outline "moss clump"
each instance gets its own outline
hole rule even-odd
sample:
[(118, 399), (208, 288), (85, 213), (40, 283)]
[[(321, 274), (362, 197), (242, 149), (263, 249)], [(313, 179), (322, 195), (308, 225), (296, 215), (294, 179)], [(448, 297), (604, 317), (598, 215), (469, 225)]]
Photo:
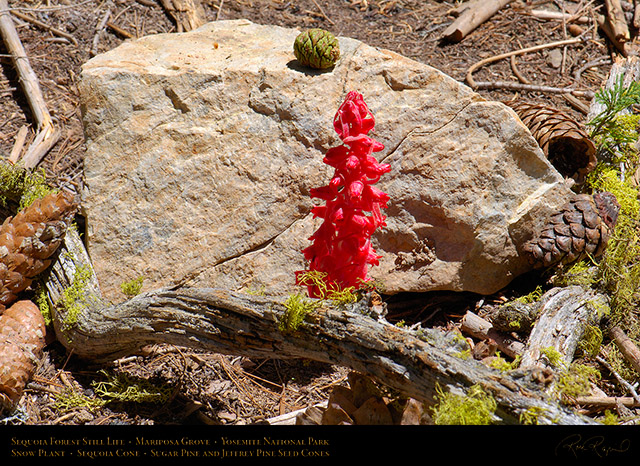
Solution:
[(604, 417), (602, 421), (603, 425), (618, 425), (619, 423), (619, 419), (617, 415), (609, 410), (605, 410)]
[(279, 322), (278, 327), (283, 333), (291, 333), (296, 331), (309, 313), (310, 313), (322, 305), (321, 301), (317, 301), (306, 298), (300, 294), (296, 294), (288, 297), (284, 304), (285, 310)]
[(93, 411), (102, 408), (106, 403), (106, 401), (99, 398), (88, 396), (70, 389), (68, 389), (57, 395), (54, 405), (54, 409), (58, 412), (66, 412), (76, 408), (84, 408)]
[(538, 421), (539, 417), (547, 411), (546, 409), (538, 407), (530, 407), (520, 415), (520, 423), (524, 425), (538, 425)]
[(554, 367), (558, 367), (562, 366), (563, 362), (562, 355), (556, 348), (553, 347), (541, 348), (541, 354), (546, 357), (550, 365)]
[(47, 326), (51, 325), (53, 317), (51, 309), (47, 295), (47, 291), (45, 287), (41, 284), (36, 287), (33, 300), (40, 310), (41, 313)]
[(78, 266), (75, 271), (72, 285), (65, 289), (59, 302), (66, 312), (64, 323), (65, 327), (72, 327), (77, 321), (77, 319), (82, 310), (88, 305), (85, 294), (85, 288), (91, 277), (91, 271), (88, 267), (82, 266)]
[(493, 397), (482, 389), (480, 385), (475, 385), (469, 388), (466, 396), (462, 396), (443, 392), (440, 386), (436, 386), (438, 404), (432, 408), (434, 422), (438, 425), (488, 425), (492, 423), (497, 404)]
[(4, 162), (0, 164), (0, 203), (6, 208), (10, 200), (12, 200), (18, 203), (18, 211), (27, 207), (37, 199), (41, 198), (54, 191), (51, 187), (47, 185), (45, 171), (42, 169), (35, 171), (30, 171), (23, 168), (19, 165), (12, 165)]
[(593, 367), (577, 363), (572, 363), (568, 370), (562, 372), (559, 376), (555, 386), (556, 390), (561, 397), (570, 399), (574, 399), (578, 397), (588, 395), (591, 391), (591, 384), (597, 382), (601, 376), (598, 370)]
[(524, 304), (530, 304), (536, 302), (541, 298), (543, 294), (543, 290), (541, 285), (539, 285), (531, 292), (525, 295), (519, 297), (514, 300)]
[(335, 305), (343, 305), (352, 304), (358, 301), (359, 295), (355, 287), (350, 287), (342, 289), (336, 285), (326, 283), (325, 279), (328, 274), (318, 271), (308, 271), (297, 276), (297, 283), (302, 286), (316, 286), (318, 290), (320, 297), (314, 300), (308, 299), (299, 294), (290, 295), (284, 303), (285, 311), (279, 323), (279, 329), (284, 332), (292, 332), (296, 330), (308, 314), (322, 305), (323, 300), (329, 300)]
[(144, 280), (144, 276), (140, 276), (132, 280), (121, 284), (121, 291), (127, 298), (131, 298), (139, 294), (142, 288)]
[(502, 372), (506, 372), (515, 369), (519, 366), (521, 360), (521, 356), (517, 355), (513, 361), (509, 362), (504, 358), (502, 357), (500, 352), (498, 351), (493, 359), (489, 362), (489, 367), (493, 368)]
[(106, 402), (124, 402), (147, 403), (163, 403), (167, 401), (171, 395), (172, 389), (167, 385), (157, 385), (145, 379), (134, 379), (123, 373), (114, 374), (101, 371), (107, 380), (92, 383), (95, 392), (100, 398)]
[(355, 287), (340, 288), (336, 283), (327, 283), (326, 278), (328, 273), (314, 270), (303, 272), (297, 278), (298, 284), (302, 286), (316, 286), (319, 294), (319, 299), (327, 299), (332, 301), (336, 304), (348, 304), (357, 302), (359, 296)]
[(583, 336), (578, 344), (578, 348), (584, 353), (588, 356), (593, 357), (597, 356), (599, 354), (603, 341), (603, 336), (602, 331), (599, 327), (592, 325), (586, 325)]

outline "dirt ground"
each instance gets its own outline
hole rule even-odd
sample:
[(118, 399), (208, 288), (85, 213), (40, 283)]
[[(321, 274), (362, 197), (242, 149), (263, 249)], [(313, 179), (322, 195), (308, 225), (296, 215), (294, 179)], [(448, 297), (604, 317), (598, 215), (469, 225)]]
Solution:
[[(4, 423), (49, 424), (246, 424), (255, 423), (325, 401), (333, 386), (346, 383), (347, 369), (306, 361), (251, 360), (172, 347), (152, 347), (144, 353), (117, 361), (113, 367), (94, 367), (76, 360), (54, 341), (47, 346), (45, 358), (27, 389), (16, 414)], [(603, 8), (601, 2), (513, 1), (459, 43), (441, 42), (441, 33), (453, 20), (453, 3), (433, 0), (299, 0), (203, 0), (207, 21), (246, 18), (258, 23), (303, 28), (320, 27), (390, 50), (440, 69), (458, 81), (464, 81), (468, 68), (481, 60), (510, 51), (572, 37), (563, 21), (535, 19), (529, 12), (534, 9), (577, 11), (591, 20), (584, 25), (583, 43), (521, 55), (514, 61), (500, 60), (479, 68), (473, 76), (480, 82), (528, 82), (533, 86), (574, 87), (585, 92), (577, 101), (549, 92), (527, 92), (523, 95), (534, 101), (550, 103), (583, 121), (591, 96), (606, 79), (613, 48), (594, 25), (593, 15)], [(158, 0), (13, 0), (9, 4), (20, 13), (38, 19), (40, 24), (14, 16), (18, 33), (40, 83), (49, 109), (63, 131), (60, 140), (41, 162), (51, 185), (80, 188), (83, 182), (84, 140), (76, 86), (83, 64), (94, 55), (116, 47), (125, 40), (146, 35), (176, 31), (176, 24)], [(8, 157), (20, 127), (32, 124), (32, 116), (6, 50), (0, 45), (0, 155)], [(403, 297), (402, 302), (388, 301), (392, 319), (444, 324), (460, 317), (475, 301), (475, 297), (441, 294), (429, 302), (411, 303), (411, 297)], [(107, 372), (151, 381), (168, 391), (168, 402), (112, 402), (105, 405), (94, 404), (100, 381), (108, 380)], [(520, 95), (516, 91), (500, 89), (478, 91), (488, 99), (506, 100)], [(106, 28), (96, 32), (108, 13)], [(35, 135), (31, 127), (27, 143)], [(499, 295), (485, 301), (501, 300)]]

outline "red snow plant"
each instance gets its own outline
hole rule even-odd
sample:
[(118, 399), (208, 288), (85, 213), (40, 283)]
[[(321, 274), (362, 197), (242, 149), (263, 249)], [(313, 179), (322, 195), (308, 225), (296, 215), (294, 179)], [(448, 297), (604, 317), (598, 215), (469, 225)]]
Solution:
[[(379, 257), (371, 244), (371, 236), (378, 227), (386, 225), (381, 209), (387, 207), (389, 196), (373, 186), (391, 167), (387, 164), (380, 164), (372, 154), (382, 150), (384, 146), (367, 135), (374, 127), (375, 121), (361, 94), (352, 90), (347, 96), (335, 115), (333, 125), (343, 144), (328, 150), (323, 161), (335, 169), (335, 173), (327, 186), (311, 189), (310, 197), (324, 200), (326, 204), (313, 207), (312, 212), (315, 217), (325, 219), (321, 225), (309, 239), (314, 242), (302, 251), (309, 264), (309, 270), (296, 272), (297, 283), (308, 286), (309, 297), (324, 298), (323, 289), (342, 290), (351, 287), (357, 289), (369, 280), (367, 274), (369, 265), (378, 265)], [(309, 271), (319, 272), (324, 283), (310, 282), (300, 279)]]

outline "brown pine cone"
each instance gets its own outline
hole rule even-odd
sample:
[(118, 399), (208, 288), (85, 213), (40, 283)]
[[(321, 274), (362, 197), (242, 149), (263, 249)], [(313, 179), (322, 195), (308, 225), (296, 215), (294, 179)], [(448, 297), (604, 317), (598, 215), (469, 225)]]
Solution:
[(37, 362), (41, 355), (45, 340), (45, 325), (43, 317), (39, 309), (32, 301), (23, 300), (15, 303), (0, 316), (0, 407), (7, 410), (11, 410), (21, 397), (23, 389), (32, 376)]
[(583, 259), (588, 254), (594, 257), (599, 257), (604, 252), (608, 240), (616, 224), (620, 206), (613, 194), (605, 192), (593, 195), (583, 194), (576, 194), (564, 205), (560, 211), (551, 217), (539, 235), (525, 244), (522, 249), (528, 256), (532, 264), (537, 267), (548, 267), (558, 264), (568, 264)]
[(0, 228), (0, 314), (11, 303), (17, 299), (17, 295), (30, 285), (32, 279), (46, 269), (50, 263), (49, 259), (57, 249), (60, 244), (77, 208), (73, 195), (62, 191), (58, 193), (53, 193), (35, 201), (28, 207), (21, 211), (14, 217), (7, 218)]
[(527, 127), (549, 161), (561, 175), (567, 178), (572, 178), (578, 183), (582, 183), (586, 175), (594, 169), (597, 162), (595, 145), (581, 125), (566, 113), (552, 107), (521, 101), (510, 101), (504, 103), (512, 108)]

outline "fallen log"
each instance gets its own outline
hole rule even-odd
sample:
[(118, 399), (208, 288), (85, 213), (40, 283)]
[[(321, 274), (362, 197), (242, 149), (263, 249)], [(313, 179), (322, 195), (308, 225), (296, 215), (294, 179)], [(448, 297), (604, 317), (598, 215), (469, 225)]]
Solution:
[[(161, 343), (249, 357), (279, 359), (302, 358), (343, 366), (368, 375), (409, 397), (431, 404), (436, 403), (437, 389), (464, 391), (478, 384), (495, 399), (497, 422), (516, 425), (524, 413), (537, 412), (539, 424), (591, 424), (595, 421), (574, 412), (545, 395), (527, 371), (519, 371), (513, 376), (488, 367), (468, 356), (470, 346), (458, 332), (444, 332), (433, 329), (408, 329), (395, 326), (380, 317), (373, 302), (365, 298), (355, 304), (339, 306), (326, 302), (310, 313), (296, 331), (284, 332), (278, 327), (287, 311), (283, 297), (261, 296), (212, 288), (166, 288), (145, 293), (118, 304), (103, 303), (87, 254), (77, 234), (71, 230), (45, 284), (53, 306), (54, 329), (59, 341), (77, 357), (97, 361), (107, 361), (136, 352), (148, 344)], [(67, 289), (73, 289), (76, 302), (62, 306)], [(84, 277), (79, 288), (79, 276)]]
[(23, 90), (36, 124), (36, 137), (27, 149), (23, 157), (24, 168), (34, 168), (58, 141), (60, 136), (60, 131), (56, 126), (49, 112), (40, 87), (38, 79), (29, 62), (28, 57), (15, 28), (11, 17), (8, 0), (0, 0), (0, 32), (7, 49), (11, 56)]
[(550, 362), (546, 359), (545, 351), (551, 348), (555, 351), (565, 367), (569, 366), (573, 360), (575, 352), (586, 331), (588, 326), (597, 326), (608, 308), (608, 303), (605, 296), (586, 290), (579, 286), (571, 286), (560, 288), (554, 288), (543, 295), (541, 299), (536, 303), (538, 319), (530, 334), (525, 350), (522, 355), (520, 367), (524, 368), (534, 366), (548, 366)]

